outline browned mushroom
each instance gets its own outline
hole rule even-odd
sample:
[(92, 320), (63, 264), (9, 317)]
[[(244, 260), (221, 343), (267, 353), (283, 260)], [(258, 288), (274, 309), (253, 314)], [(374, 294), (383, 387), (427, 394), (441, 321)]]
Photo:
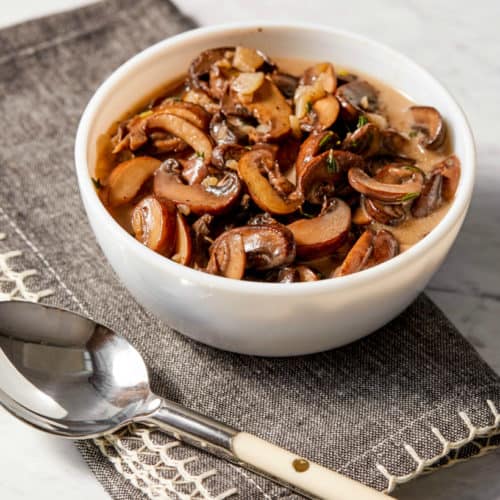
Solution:
[(206, 270), (212, 273), (239, 279), (243, 277), (245, 267), (260, 271), (264, 271), (289, 264), (295, 259), (295, 243), (292, 233), (284, 226), (280, 224), (264, 225), (253, 225), (238, 227), (222, 233), (215, 241), (212, 246), (210, 259)]
[(210, 121), (210, 114), (200, 105), (191, 103), (172, 99), (173, 98), (168, 98), (152, 110), (155, 112), (160, 111), (177, 116), (186, 120), (202, 130), (206, 130)]
[(229, 168), (233, 170), (237, 170), (238, 162), (242, 155), (249, 150), (244, 147), (237, 144), (225, 143), (227, 144), (221, 144), (214, 148), (212, 155), (212, 164), (219, 168)]
[(153, 196), (147, 196), (136, 205), (132, 213), (131, 223), (135, 234), (136, 239), (154, 251), (170, 256), (175, 244), (176, 238), (176, 212), (175, 205), (168, 200), (158, 199)]
[(457, 189), (460, 177), (460, 160), (455, 155), (451, 155), (433, 168), (433, 173), (439, 173), (443, 176), (442, 195), (444, 200), (451, 201), (453, 198)]
[(342, 200), (334, 198), (327, 209), (320, 215), (311, 219), (300, 219), (288, 225), (295, 238), (298, 257), (306, 260), (310, 260), (327, 256), (331, 254), (334, 250), (341, 246), (347, 237), (351, 224), (351, 211), (349, 206)]
[(332, 126), (336, 121), (339, 115), (340, 109), (339, 101), (333, 95), (327, 95), (327, 96), (317, 100), (311, 105), (311, 111), (300, 123), (301, 129), (306, 131), (317, 130), (325, 130)]
[(351, 186), (357, 191), (372, 199), (387, 203), (401, 203), (409, 201), (419, 196), (423, 186), (424, 178), (420, 169), (410, 166), (388, 166), (388, 168), (380, 170), (376, 175), (376, 178), (372, 178), (359, 168), (350, 168), (348, 175), (348, 179)]
[(209, 176), (204, 179), (203, 183), (190, 185), (184, 184), (179, 173), (173, 170), (165, 164), (157, 170), (154, 179), (154, 185), (153, 189), (156, 196), (168, 199), (178, 204), (186, 205), (194, 214), (216, 214), (223, 213), (230, 209), (238, 200), (241, 189), (241, 184), (236, 173), (229, 171), (222, 172), (217, 176)]
[(391, 128), (387, 128), (380, 131), (380, 146), (379, 155), (392, 155), (405, 156), (405, 151), (408, 143), (408, 139), (401, 134), (395, 130)]
[(440, 173), (435, 173), (428, 178), (424, 184), (419, 197), (413, 202), (411, 210), (412, 215), (418, 218), (425, 217), (429, 215), (442, 205), (442, 192), (443, 178)]
[(375, 232), (371, 229), (367, 229), (361, 235), (348, 253), (341, 265), (332, 273), (332, 277), (339, 277), (354, 273), (368, 268), (381, 263), (395, 256), (399, 253), (399, 244), (395, 237), (388, 231), (383, 229)]
[(354, 167), (363, 168), (364, 164), (362, 157), (352, 153), (344, 151), (330, 149), (313, 158), (306, 165), (298, 176), (297, 181), (298, 189), (302, 196), (305, 200), (315, 204), (323, 204), (325, 196), (330, 198), (335, 188), (335, 183), (341, 179), (349, 169)]
[(407, 217), (407, 212), (404, 206), (400, 204), (388, 204), (373, 200), (362, 195), (361, 197), (360, 206), (368, 215), (372, 219), (382, 224), (395, 226), (402, 223)]
[(227, 54), (232, 52), (235, 49), (231, 47), (220, 47), (222, 48), (209, 49), (200, 53), (191, 63), (188, 71), (190, 82), (194, 87), (202, 90), (210, 95), (210, 85), (209, 83), (210, 71), (215, 63), (225, 58)]
[(220, 105), (210, 97), (207, 93), (200, 89), (196, 88), (188, 88), (182, 95), (182, 101), (199, 105), (205, 109), (208, 113), (213, 114), (217, 113), (220, 109)]
[(446, 137), (446, 127), (440, 113), (436, 108), (429, 106), (413, 106), (409, 108), (413, 118), (414, 123), (413, 128), (423, 133), (423, 135), (420, 139), (420, 144), (428, 149), (435, 150), (442, 146)]
[(108, 180), (108, 201), (110, 206), (115, 207), (130, 202), (137, 194), (147, 179), (151, 177), (161, 164), (161, 161), (155, 158), (144, 156), (140, 156), (126, 161), (119, 164), (111, 173)]
[(256, 204), (263, 210), (275, 214), (288, 214), (297, 210), (302, 202), (301, 197), (294, 193), (295, 196), (285, 197), (281, 196), (279, 192), (274, 189), (266, 175), (262, 171), (267, 172), (272, 171), (274, 167), (274, 156), (268, 149), (258, 148), (244, 154), (240, 159), (238, 166), (238, 172), (241, 178), (245, 183), (250, 195)]
[(152, 129), (159, 129), (164, 130), (182, 139), (194, 150), (197, 155), (202, 157), (207, 164), (211, 162), (212, 148), (212, 144), (208, 136), (201, 130), (190, 122), (177, 116), (162, 112), (154, 114), (147, 118), (147, 128)]
[[(182, 165), (182, 176), (184, 180), (186, 180), (189, 185), (200, 184), (207, 176), (209, 172), (209, 168), (203, 157), (194, 153), (190, 158), (186, 159), (180, 159), (179, 161)], [(177, 160), (172, 159), (171, 159), (165, 161), (175, 161)]]
[(320, 153), (341, 144), (338, 137), (333, 131), (315, 131), (310, 134), (300, 147), (295, 164), (297, 176), (300, 176), (306, 164)]
[(189, 226), (183, 215), (178, 212), (176, 214), (176, 232), (175, 245), (171, 259), (180, 264), (188, 266), (190, 264), (192, 256), (192, 240)]
[(363, 80), (355, 80), (338, 87), (335, 94), (340, 102), (342, 116), (346, 121), (351, 123), (357, 121), (361, 112), (374, 112), (378, 107), (378, 93), (372, 85)]
[(299, 265), (297, 266), (287, 266), (280, 269), (278, 273), (276, 281), (282, 283), (305, 282), (318, 281), (319, 279), (318, 275), (314, 271), (308, 267), (304, 265)]
[(379, 153), (381, 145), (381, 134), (379, 128), (375, 125), (371, 123), (366, 123), (366, 124), (358, 128), (353, 132), (347, 135), (342, 144), (342, 148), (365, 157), (370, 157)]

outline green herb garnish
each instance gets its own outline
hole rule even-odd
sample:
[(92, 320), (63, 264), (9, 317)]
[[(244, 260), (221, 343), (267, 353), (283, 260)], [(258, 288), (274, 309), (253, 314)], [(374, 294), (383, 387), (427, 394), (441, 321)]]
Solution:
[(417, 136), (418, 135), (418, 131), (414, 130), (411, 130), (408, 134), (410, 138), (413, 138)]
[(153, 112), (150, 108), (149, 110), (146, 110), (140, 113), (139, 116), (140, 118), (144, 118), (153, 114)]
[(195, 154), (197, 158), (205, 159), (204, 158), (204, 152), (200, 152), (198, 150)]
[(337, 173), (339, 170), (337, 162), (334, 156), (333, 150), (331, 149), (326, 159), (327, 169), (329, 173)]
[(320, 150), (330, 142), (333, 137), (333, 132), (329, 131), (330, 132), (327, 132), (325, 136), (320, 140), (319, 144), (319, 148)]
[(103, 185), (101, 183), (99, 178), (94, 178), (92, 177), (91, 179), (93, 183), (96, 190), (99, 190), (103, 188)]
[(360, 128), (368, 123), (368, 120), (366, 116), (364, 115), (360, 115), (358, 119), (357, 126), (357, 128)]
[(311, 101), (308, 101), (306, 104), (306, 113), (310, 113), (312, 110), (312, 105)]
[(315, 215), (308, 213), (304, 211), (303, 207), (301, 207), (300, 210), (301, 215), (305, 217), (306, 218), (311, 219), (316, 217)]
[(403, 202), (409, 201), (416, 198), (421, 194), (417, 192), (411, 192), (413, 193), (409, 193), (403, 196), (400, 201)]

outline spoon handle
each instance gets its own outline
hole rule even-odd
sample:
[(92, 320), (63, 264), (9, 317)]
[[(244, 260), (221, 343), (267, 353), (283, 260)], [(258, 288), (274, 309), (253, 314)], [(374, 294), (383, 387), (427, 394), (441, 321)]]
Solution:
[(184, 441), (197, 447), (237, 463), (309, 497), (330, 500), (363, 500), (388, 499), (388, 496), (340, 474), (294, 454), (251, 434), (239, 431), (167, 400), (163, 400), (161, 407), (144, 419), (149, 423), (156, 425), (177, 439)]

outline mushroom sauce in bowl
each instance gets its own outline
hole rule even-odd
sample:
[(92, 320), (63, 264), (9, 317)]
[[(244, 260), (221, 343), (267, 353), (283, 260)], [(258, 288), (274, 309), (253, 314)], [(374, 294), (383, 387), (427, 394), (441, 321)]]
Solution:
[(223, 277), (256, 281), (289, 283), (341, 277), (370, 268), (399, 255), (426, 236), (446, 214), (460, 180), (460, 161), (451, 150), (446, 124), (437, 108), (414, 102), (394, 88), (353, 69), (338, 66), (333, 62), (303, 62), (271, 57), (259, 50), (242, 46), (211, 48), (200, 53), (190, 64), (186, 75), (137, 103), (131, 103), (131, 111), (99, 139), (99, 154), (92, 177), (101, 199), (117, 222), (146, 247), (180, 264)]

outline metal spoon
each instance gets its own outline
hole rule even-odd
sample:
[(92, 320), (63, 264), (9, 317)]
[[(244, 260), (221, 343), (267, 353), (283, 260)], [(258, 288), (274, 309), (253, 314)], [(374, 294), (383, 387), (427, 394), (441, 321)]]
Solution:
[(77, 314), (49, 306), (25, 302), (0, 302), (0, 403), (16, 417), (35, 427), (53, 434), (74, 439), (87, 439), (109, 433), (131, 422), (142, 422), (156, 426), (178, 439), (247, 467), (308, 496), (329, 499), (355, 499), (389, 498), (381, 493), (247, 433), (239, 431), (153, 394), (150, 388), (147, 368), (141, 356), (126, 340), (109, 329)]

